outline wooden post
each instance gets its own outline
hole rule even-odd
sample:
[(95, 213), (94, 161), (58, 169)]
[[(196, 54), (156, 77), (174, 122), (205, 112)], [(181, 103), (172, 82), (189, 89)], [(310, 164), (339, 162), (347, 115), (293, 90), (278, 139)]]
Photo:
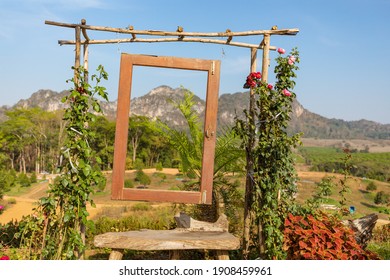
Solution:
[[(87, 34), (86, 29), (83, 28), (81, 31), (85, 39), (85, 41), (83, 45), (83, 66), (85, 70), (84, 75), (84, 79), (87, 84), (88, 82), (88, 64), (89, 44), (89, 40), (90, 40)], [(86, 20), (82, 18), (81, 23), (82, 25), (86, 25)]]
[(75, 29), (75, 42), (76, 40), (75, 49), (75, 57), (74, 72), (75, 70), (74, 79), (76, 84), (78, 85), (79, 82), (77, 76), (77, 72), (80, 65), (80, 61), (81, 43), (81, 30), (80, 26), (76, 26)]
[(109, 256), (109, 260), (122, 260), (123, 255), (123, 251), (125, 250), (119, 249), (113, 249), (110, 254)]
[[(263, 82), (267, 82), (268, 78), (269, 60), (270, 40), (270, 34), (265, 34), (263, 40), (262, 44), (263, 44), (262, 66), (262, 80)], [(258, 235), (259, 249), (258, 247), (260, 257), (263, 258), (263, 255), (265, 251), (265, 240), (262, 221), (259, 220), (257, 221), (258, 225)], [(263, 108), (260, 103), (260, 114), (262, 117), (263, 113)], [(263, 128), (261, 124), (259, 127), (260, 130), (265, 128)], [(262, 208), (262, 205), (258, 206)]]
[[(246, 179), (245, 204), (244, 217), (244, 223), (243, 246), (243, 259), (247, 259), (249, 255), (249, 246), (251, 243), (251, 230), (254, 219), (252, 205), (253, 207), (253, 194), (254, 190), (253, 185), (254, 162), (253, 151), (255, 143), (255, 104), (256, 102), (253, 88), (251, 88), (250, 92), (249, 115), (250, 113), (249, 125), (250, 133), (246, 150), (246, 170), (247, 174)], [(256, 72), (257, 62), (257, 49), (252, 47), (251, 52), (251, 57), (250, 72)]]
[(263, 43), (264, 44), (263, 47), (262, 66), (262, 80), (263, 82), (267, 82), (268, 78), (269, 60), (270, 42), (270, 36), (269, 34), (265, 34), (264, 36)]

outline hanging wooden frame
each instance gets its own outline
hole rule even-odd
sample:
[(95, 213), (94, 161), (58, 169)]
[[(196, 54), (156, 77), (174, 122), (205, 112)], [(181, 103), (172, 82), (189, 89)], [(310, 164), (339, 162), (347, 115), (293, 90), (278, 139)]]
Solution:
[[(114, 159), (112, 183), (112, 199), (121, 200), (175, 202), (180, 203), (203, 204), (212, 204), (212, 199), (213, 177), (216, 134), (220, 74), (220, 61), (216, 60), (206, 60), (187, 58), (150, 56), (143, 55), (121, 54), (119, 86), (118, 91), (118, 101), (114, 150)], [(129, 115), (130, 111), (131, 91), (133, 68), (135, 66), (141, 66), (180, 69), (184, 70), (207, 71), (206, 107), (205, 112), (202, 163), (200, 186), (200, 191), (178, 191), (162, 190), (140, 189), (124, 189), (126, 155), (127, 151)]]

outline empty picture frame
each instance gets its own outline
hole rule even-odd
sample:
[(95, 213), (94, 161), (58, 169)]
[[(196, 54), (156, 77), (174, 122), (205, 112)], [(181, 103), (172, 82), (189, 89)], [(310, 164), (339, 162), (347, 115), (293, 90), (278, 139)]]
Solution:
[[(220, 61), (216, 60), (205, 60), (189, 58), (165, 57), (127, 54), (123, 53), (121, 56), (116, 125), (112, 185), (112, 200), (119, 200), (148, 201), (187, 203), (192, 204), (212, 204), (212, 199), (213, 177), (216, 134), (218, 101), (220, 74)], [(202, 163), (200, 189), (199, 191), (177, 191), (163, 190), (141, 189), (124, 189), (126, 159), (128, 138), (128, 129), (130, 110), (131, 92), (133, 69), (134, 66), (156, 67), (198, 71), (207, 71), (206, 109), (205, 110)]]

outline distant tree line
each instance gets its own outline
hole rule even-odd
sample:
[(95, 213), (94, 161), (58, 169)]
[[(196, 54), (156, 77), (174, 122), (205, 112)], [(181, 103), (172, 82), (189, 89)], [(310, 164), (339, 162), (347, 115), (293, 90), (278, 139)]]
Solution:
[[(7, 120), (0, 124), (0, 170), (11, 170), (21, 173), (56, 173), (56, 167), (62, 162), (61, 151), (65, 138), (64, 128), (63, 111), (48, 112), (38, 108), (29, 109), (14, 109), (6, 113)], [(179, 162), (177, 153), (169, 144), (167, 138), (159, 132), (156, 122), (141, 116), (129, 117), (129, 134), (126, 167), (130, 169), (134, 167), (136, 163), (146, 167), (154, 167), (159, 163), (166, 167), (178, 167)], [(101, 170), (111, 170), (113, 165), (113, 157), (115, 133), (115, 122), (109, 120), (103, 116), (97, 116), (98, 121), (90, 126), (94, 134), (94, 138), (89, 144), (98, 154), (102, 161), (98, 164)]]

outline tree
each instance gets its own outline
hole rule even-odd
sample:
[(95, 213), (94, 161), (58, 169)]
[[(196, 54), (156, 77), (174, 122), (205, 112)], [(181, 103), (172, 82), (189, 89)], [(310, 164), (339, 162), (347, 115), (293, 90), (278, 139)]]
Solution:
[(39, 108), (35, 108), (25, 109), (17, 108), (6, 113), (8, 118), (2, 125), (0, 129), (0, 137), (1, 141), (0, 149), (4, 165), (8, 168), (17, 170), (24, 173), (29, 172), (34, 172), (39, 173), (51, 166), (55, 165), (58, 160), (59, 154), (52, 151), (58, 151), (60, 143), (55, 141), (59, 134), (59, 125), (57, 118), (58, 113), (50, 112), (46, 112)]
[(103, 116), (97, 116), (97, 121), (91, 124), (91, 129), (93, 136), (90, 142), (91, 148), (96, 151), (97, 155), (101, 160), (100, 167), (104, 170), (108, 170), (112, 169), (113, 161), (114, 144), (115, 136), (115, 122), (110, 121)]
[(133, 164), (135, 163), (137, 156), (137, 151), (140, 145), (141, 139), (144, 134), (148, 132), (149, 128), (149, 120), (147, 117), (141, 116), (133, 116), (129, 118), (129, 123), (128, 134), (130, 149), (132, 153), (132, 160)]

